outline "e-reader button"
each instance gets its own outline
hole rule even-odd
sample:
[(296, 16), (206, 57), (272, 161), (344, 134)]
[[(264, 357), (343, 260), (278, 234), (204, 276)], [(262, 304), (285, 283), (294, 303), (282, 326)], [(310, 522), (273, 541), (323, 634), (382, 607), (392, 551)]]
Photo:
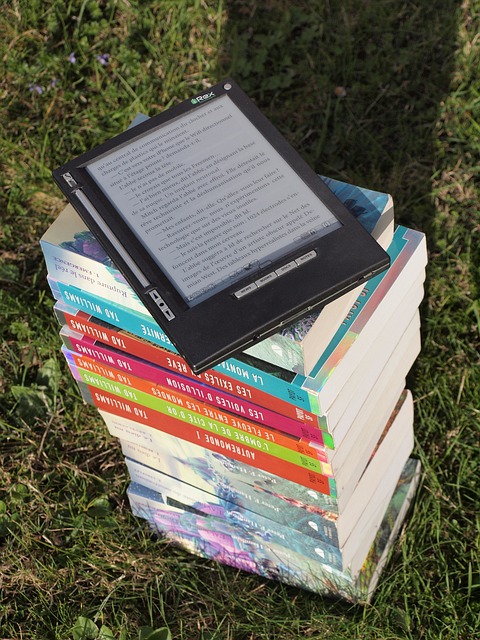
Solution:
[(272, 281), (277, 278), (277, 275), (274, 271), (267, 274), (255, 281), (255, 285), (256, 284), (258, 288)]
[(294, 269), (298, 266), (296, 262), (292, 261), (288, 263), (275, 270), (275, 273), (279, 276), (283, 275), (288, 272)]
[(299, 266), (309, 261), (317, 256), (317, 252), (314, 250), (311, 251), (303, 255), (298, 257), (295, 261), (298, 266)]
[(162, 297), (155, 289), (148, 292), (150, 296), (167, 320), (171, 320), (175, 318), (175, 316)]
[(241, 298), (257, 289), (257, 285), (254, 283), (250, 283), (250, 284), (237, 291), (232, 294), (237, 298)]

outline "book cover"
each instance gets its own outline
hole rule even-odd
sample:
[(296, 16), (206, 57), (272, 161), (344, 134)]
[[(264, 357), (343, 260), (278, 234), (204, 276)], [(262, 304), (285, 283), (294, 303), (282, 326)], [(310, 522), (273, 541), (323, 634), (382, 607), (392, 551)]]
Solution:
[(324, 564), (317, 562), (276, 545), (266, 543), (257, 537), (241, 535), (236, 527), (228, 527), (225, 522), (215, 518), (167, 507), (160, 495), (154, 505), (148, 500), (153, 498), (150, 493), (142, 499), (142, 488), (131, 487), (132, 507), (138, 515), (146, 519), (156, 531), (189, 552), (214, 560), (323, 595), (340, 598), (357, 603), (369, 603), (383, 567), (415, 493), (419, 481), (420, 465), (416, 460), (410, 459), (405, 466), (395, 492), (385, 513), (378, 533), (359, 574), (356, 579)]
[[(396, 301), (401, 300), (423, 272), (427, 260), (424, 234), (398, 226), (389, 250), (393, 265), (384, 275), (369, 281), (367, 294), (358, 300), (358, 305), (344, 322), (336, 337), (318, 364), (319, 369), (315, 376), (304, 376), (243, 354), (226, 360), (207, 372), (205, 380), (216, 380), (217, 372), (224, 373), (240, 382), (249, 384), (295, 406), (297, 410), (320, 416), (325, 415), (344, 384), (375, 340), (380, 328), (391, 321), (396, 311)], [(148, 316), (139, 314), (119, 305), (114, 305), (104, 298), (51, 279), (52, 292), (57, 299), (89, 312), (137, 335), (142, 336), (169, 350), (174, 348), (165, 341), (165, 335), (156, 324), (149, 323)], [(326, 423), (323, 429), (328, 430)]]

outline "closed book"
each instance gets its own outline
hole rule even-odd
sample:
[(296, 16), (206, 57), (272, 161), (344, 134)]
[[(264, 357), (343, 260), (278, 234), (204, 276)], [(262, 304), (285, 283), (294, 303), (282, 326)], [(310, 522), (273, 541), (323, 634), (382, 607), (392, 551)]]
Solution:
[(253, 534), (246, 535), (236, 527), (229, 527), (226, 522), (211, 516), (203, 516), (166, 505), (161, 494), (151, 492), (140, 485), (130, 486), (129, 495), (134, 513), (148, 521), (154, 530), (191, 553), (223, 563), (323, 595), (343, 599), (356, 603), (365, 603), (369, 602), (415, 493), (419, 480), (420, 466), (418, 461), (410, 459), (405, 466), (396, 489), (384, 515), (377, 535), (358, 576), (354, 580), (349, 573), (344, 573), (277, 545), (267, 543)]

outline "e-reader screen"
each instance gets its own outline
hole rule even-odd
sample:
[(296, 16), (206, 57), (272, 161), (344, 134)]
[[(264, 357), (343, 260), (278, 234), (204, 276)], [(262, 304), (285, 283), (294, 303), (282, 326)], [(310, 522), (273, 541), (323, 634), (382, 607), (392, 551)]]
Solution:
[(264, 137), (226, 93), (185, 115), (176, 118), (86, 165), (86, 169), (189, 306), (197, 304), (255, 271), (259, 271), (291, 252), (341, 226), (339, 221)]

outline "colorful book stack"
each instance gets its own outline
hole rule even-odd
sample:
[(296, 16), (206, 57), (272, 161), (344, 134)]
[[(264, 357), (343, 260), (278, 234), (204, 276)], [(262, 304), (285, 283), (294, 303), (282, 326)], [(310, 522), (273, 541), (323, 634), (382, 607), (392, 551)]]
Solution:
[(367, 602), (417, 487), (420, 464), (409, 457), (413, 447), (413, 400), (405, 385), (406, 376), (420, 350), (419, 312), (427, 259), (425, 239), (421, 233), (399, 226), (394, 229), (392, 197), (324, 178), (327, 184), (389, 252), (392, 266), (361, 288), (199, 376), (194, 375), (70, 205), (66, 207), (41, 240), (61, 328), (64, 354), (84, 400), (98, 407), (110, 433), (120, 440), (131, 480), (128, 494), (133, 512), (172, 541), (193, 553), (323, 594), (340, 596), (354, 602)]

